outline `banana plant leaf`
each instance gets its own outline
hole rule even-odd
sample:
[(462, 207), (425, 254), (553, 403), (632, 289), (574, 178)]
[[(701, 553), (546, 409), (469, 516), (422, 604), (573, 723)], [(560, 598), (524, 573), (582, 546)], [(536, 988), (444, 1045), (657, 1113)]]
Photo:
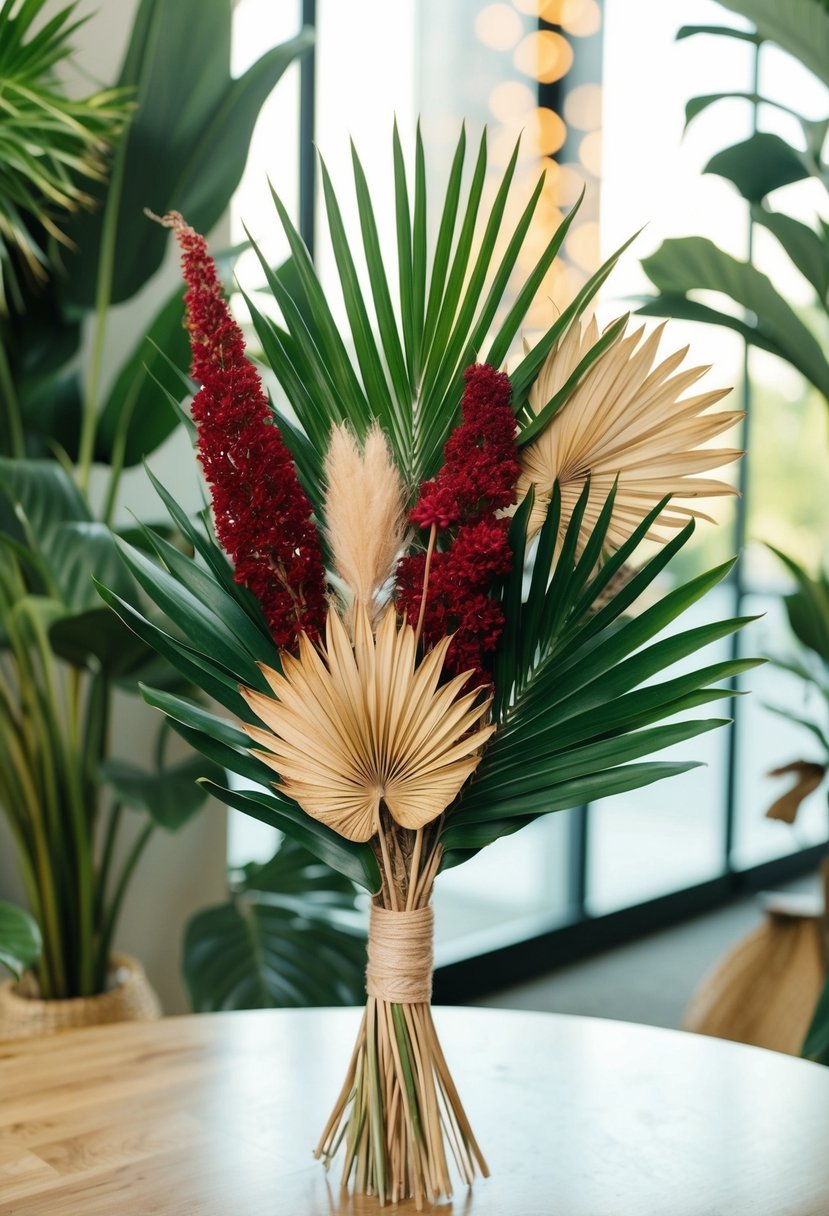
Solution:
[(96, 209), (78, 218), (69, 231), (79, 253), (66, 255), (65, 300), (72, 309), (94, 309), (106, 226), (113, 228), (111, 302), (116, 303), (132, 297), (161, 265), (167, 234), (144, 217), (144, 206), (160, 214), (172, 208), (179, 209), (198, 230), (209, 231), (223, 213), (243, 171), (253, 127), (263, 103), (290, 64), (312, 44), (310, 30), (267, 52), (239, 78), (230, 77), (231, 5), (225, 0), (141, 0), (117, 84), (134, 89), (136, 114), (116, 156), (109, 186), (100, 190)]
[(229, 902), (200, 911), (187, 924), (181, 970), (194, 1012), (211, 1012), (234, 1009), (357, 1004), (364, 996), (365, 936), (360, 920), (355, 914), (355, 889), (352, 883), (325, 866), (295, 842), (286, 838), (268, 863), (247, 865), (232, 884)]

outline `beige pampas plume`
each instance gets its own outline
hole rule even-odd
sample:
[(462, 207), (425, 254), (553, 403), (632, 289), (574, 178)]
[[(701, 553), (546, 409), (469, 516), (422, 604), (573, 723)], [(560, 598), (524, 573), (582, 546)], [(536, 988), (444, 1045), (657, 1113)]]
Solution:
[(324, 469), (327, 488), (324, 505), (326, 528), (334, 570), (353, 597), (353, 603), (364, 606), (373, 620), (381, 607), (376, 601), (377, 594), (393, 572), (395, 563), (404, 544), (405, 522), (405, 490), (386, 439), (376, 422), (366, 435), (362, 451), (351, 429), (342, 424), (332, 428)]

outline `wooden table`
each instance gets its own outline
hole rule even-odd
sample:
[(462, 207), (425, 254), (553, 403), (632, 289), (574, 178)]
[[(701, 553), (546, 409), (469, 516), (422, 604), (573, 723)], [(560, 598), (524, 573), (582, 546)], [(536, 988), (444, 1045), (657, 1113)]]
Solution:
[[(675, 1032), (593, 1019), (493, 1010), (440, 1008), (435, 1020), (470, 1117), (493, 1174), (436, 1211), (474, 1216), (824, 1216), (829, 1212), (829, 1069), (758, 1049)], [(327, 1176), (310, 1154), (342, 1079), (359, 1016), (355, 1010), (232, 1013), (72, 1031), (22, 1045), (0, 1044), (0, 1213), (5, 1216), (349, 1216), (380, 1211), (375, 1200), (341, 1197), (338, 1177)], [(407, 1202), (393, 1211), (413, 1212)]]

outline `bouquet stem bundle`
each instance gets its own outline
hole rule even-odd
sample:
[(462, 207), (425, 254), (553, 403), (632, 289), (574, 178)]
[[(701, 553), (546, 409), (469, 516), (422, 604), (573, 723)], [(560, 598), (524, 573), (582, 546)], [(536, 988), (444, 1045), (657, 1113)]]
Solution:
[(345, 1140), (344, 1187), (353, 1179), (356, 1192), (377, 1195), (381, 1203), (413, 1197), (418, 1208), (452, 1194), (447, 1148), (453, 1157), (464, 1185), (471, 1185), (477, 1172), (486, 1177), (489, 1172), (468, 1121), (442, 1051), (433, 1022), (430, 1003), (433, 954), (433, 913), (429, 902), (442, 851), (431, 831), (432, 847), (421, 869), (424, 832), (381, 831), (378, 837), (383, 887), (371, 907), (367, 977), (368, 1000), (344, 1083), (315, 1153), (329, 1167), (341, 1144)]

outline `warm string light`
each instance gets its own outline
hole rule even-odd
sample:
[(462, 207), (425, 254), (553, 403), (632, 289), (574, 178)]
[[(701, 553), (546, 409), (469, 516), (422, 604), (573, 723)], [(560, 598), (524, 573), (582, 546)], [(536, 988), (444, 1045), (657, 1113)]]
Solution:
[[(562, 81), (572, 69), (575, 51), (572, 41), (596, 35), (601, 26), (601, 10), (595, 0), (512, 0), (511, 4), (494, 2), (479, 10), (474, 22), (475, 37), (491, 50), (508, 57), (518, 78), (503, 80), (492, 88), (487, 106), (497, 125), (490, 135), (490, 162), (496, 170), (506, 167), (519, 135), (523, 136), (518, 171), (529, 183), (539, 166), (547, 172), (538, 205), (539, 233), (536, 240), (526, 240), (517, 264), (524, 275), (532, 269), (550, 235), (579, 196), (586, 180), (601, 178), (601, 85), (587, 81), (566, 91), (561, 114), (548, 105), (539, 105), (538, 86)], [(560, 258), (546, 274), (537, 301), (528, 316), (528, 324), (547, 324), (551, 309), (562, 309), (578, 291), (601, 260), (596, 209), (577, 216)], [(560, 163), (555, 159), (566, 146), (569, 137), (576, 136), (574, 163)]]

